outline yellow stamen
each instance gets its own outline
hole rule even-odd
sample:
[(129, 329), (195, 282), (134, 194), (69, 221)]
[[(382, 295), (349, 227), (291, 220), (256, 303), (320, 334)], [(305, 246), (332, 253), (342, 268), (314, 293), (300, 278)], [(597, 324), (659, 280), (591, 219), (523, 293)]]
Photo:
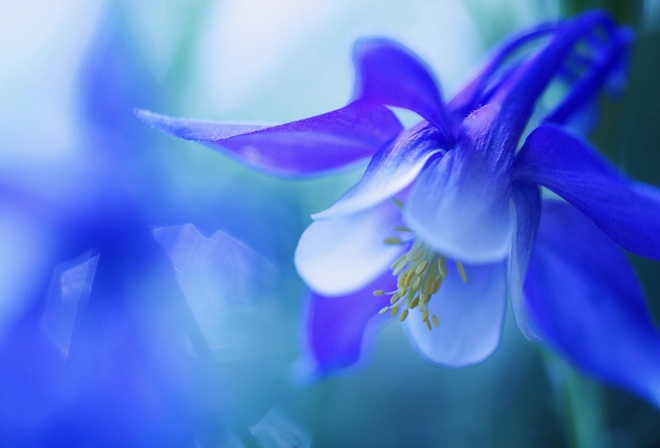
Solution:
[(401, 239), (397, 237), (389, 237), (384, 240), (385, 245), (386, 244), (391, 245), (399, 245), (403, 243)]
[(412, 290), (414, 292), (418, 291), (421, 285), (421, 277), (416, 277), (414, 283), (413, 281)]
[(405, 320), (409, 313), (409, 311), (410, 310), (406, 309), (401, 313), (400, 320), (400, 322), (403, 322)]
[(458, 271), (464, 283), (467, 283), (468, 280), (467, 277), (464, 267), (462, 263), (458, 261), (455, 262)]
[(430, 300), (431, 296), (432, 295), (425, 292), (421, 295), (421, 299), (420, 300), (422, 304), (422, 306), (426, 306)]
[(406, 265), (405, 261), (404, 263), (401, 263), (400, 265), (393, 269), (392, 270), (393, 275), (397, 276), (405, 269)]
[(407, 253), (406, 256), (406, 260), (410, 262), (413, 262), (418, 260), (423, 257), (424, 253), (424, 249), (420, 247), (416, 248), (414, 248)]
[(396, 269), (400, 266), (401, 266), (402, 270), (405, 265), (406, 257), (407, 253), (404, 253), (396, 260), (390, 265), (390, 269), (394, 271)]
[(410, 287), (415, 279), (417, 278), (415, 275), (415, 273), (411, 271), (409, 271), (406, 276), (406, 287)]
[(424, 272), (428, 265), (428, 260), (423, 260), (415, 269), (415, 274), (419, 276), (420, 274)]
[(438, 269), (440, 276), (440, 277), (445, 278), (447, 274), (446, 258), (442, 257), (438, 259)]

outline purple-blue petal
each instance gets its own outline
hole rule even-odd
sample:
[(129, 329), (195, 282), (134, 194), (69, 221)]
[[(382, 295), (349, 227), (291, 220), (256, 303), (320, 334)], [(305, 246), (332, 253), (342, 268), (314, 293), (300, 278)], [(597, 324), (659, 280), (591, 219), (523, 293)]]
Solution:
[(379, 316), (378, 311), (389, 304), (389, 296), (374, 296), (373, 291), (377, 289), (390, 290), (396, 288), (396, 277), (388, 272), (359, 291), (341, 297), (328, 297), (312, 292), (309, 302), (306, 319), (305, 331), (309, 363), (312, 376), (323, 375), (352, 365), (359, 361), (362, 354), (369, 323), (381, 321), (388, 317)]
[(164, 132), (179, 138), (200, 142), (221, 151), (247, 165), (266, 172), (283, 176), (299, 176), (319, 173), (343, 167), (370, 156), (394, 139), (402, 128), (396, 116), (384, 106), (363, 101), (355, 101), (344, 107), (324, 114), (301, 120), (279, 125), (241, 124), (172, 118), (141, 110), (136, 111), (138, 117), (150, 125)]
[(543, 341), (585, 372), (641, 395), (660, 407), (660, 333), (649, 317), (640, 285), (625, 255), (615, 243), (579, 211), (564, 202), (545, 200), (535, 248), (531, 258), (525, 287), (526, 307), (530, 320)]
[(455, 125), (451, 120), (442, 100), (438, 85), (425, 63), (410, 50), (398, 42), (385, 38), (363, 38), (356, 41), (354, 48), (354, 59), (357, 75), (353, 98), (380, 104), (408, 109), (418, 114), (444, 133), (448, 142), (453, 143), (453, 129)]
[(631, 180), (613, 166), (602, 156), (585, 142), (555, 126), (545, 124), (531, 133), (517, 157), (514, 177), (536, 182), (550, 189), (578, 208), (611, 237), (626, 249), (650, 258), (660, 258), (660, 189)]
[(313, 219), (322, 220), (356, 212), (368, 208), (394, 196), (413, 182), (426, 163), (433, 155), (438, 154), (445, 145), (443, 137), (436, 128), (429, 126), (426, 122), (422, 122), (410, 130), (405, 132), (392, 144), (382, 149), (373, 157), (360, 181), (331, 207), (322, 212), (313, 215)]

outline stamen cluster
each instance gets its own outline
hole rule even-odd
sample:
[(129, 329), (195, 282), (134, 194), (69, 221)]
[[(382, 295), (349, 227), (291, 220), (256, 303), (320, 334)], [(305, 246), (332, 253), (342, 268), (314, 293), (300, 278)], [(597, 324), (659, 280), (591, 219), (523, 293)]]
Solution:
[[(435, 326), (439, 325), (439, 318), (429, 310), (429, 303), (432, 296), (438, 292), (447, 274), (447, 258), (430, 249), (419, 239), (415, 239), (409, 250), (403, 254), (389, 266), (393, 274), (398, 276), (396, 291), (387, 292), (379, 289), (373, 292), (375, 296), (391, 295), (390, 305), (380, 310), (378, 314), (383, 314), (389, 311), (393, 317), (400, 315), (399, 319), (402, 323), (415, 307), (421, 314), (422, 320), (428, 329), (432, 330), (431, 320)], [(468, 282), (463, 265), (460, 262), (456, 262), (456, 266), (464, 282)], [(385, 244), (406, 244), (399, 238), (389, 238), (385, 240)], [(412, 232), (408, 228), (396, 226), (392, 229), (403, 232)]]

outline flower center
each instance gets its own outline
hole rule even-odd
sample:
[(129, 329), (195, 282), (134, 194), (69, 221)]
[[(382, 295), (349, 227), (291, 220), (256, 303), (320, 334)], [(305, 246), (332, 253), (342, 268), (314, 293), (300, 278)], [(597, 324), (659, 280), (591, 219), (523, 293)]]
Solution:
[[(372, 293), (376, 296), (391, 295), (390, 305), (380, 309), (379, 314), (383, 314), (389, 311), (393, 317), (400, 315), (399, 319), (402, 323), (413, 309), (417, 309), (428, 330), (432, 330), (432, 325), (439, 326), (439, 319), (435, 314), (431, 313), (428, 306), (432, 297), (438, 292), (447, 274), (447, 258), (430, 249), (419, 239), (415, 239), (409, 250), (402, 255), (390, 265), (393, 275), (397, 275), (397, 289), (393, 291), (376, 290)], [(467, 278), (464, 267), (458, 260), (455, 264), (462, 279), (466, 284)], [(385, 244), (406, 244), (401, 238), (386, 238)], [(396, 226), (392, 230), (412, 233), (410, 229), (404, 227)]]

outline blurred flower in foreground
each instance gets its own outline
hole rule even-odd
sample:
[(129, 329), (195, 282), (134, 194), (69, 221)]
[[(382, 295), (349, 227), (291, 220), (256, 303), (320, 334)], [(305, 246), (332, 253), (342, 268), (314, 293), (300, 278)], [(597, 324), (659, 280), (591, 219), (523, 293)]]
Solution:
[[(39, 161), (13, 169), (0, 165), (0, 207), (17, 235), (19, 249), (23, 234), (31, 231), (49, 244), (37, 245), (31, 284), (13, 294), (24, 309), (0, 328), (0, 438), (5, 446), (216, 446), (231, 435), (228, 426), (245, 427), (246, 408), (262, 406), (261, 417), (268, 409), (272, 396), (243, 401), (221, 372), (220, 358), (240, 355), (242, 361), (258, 356), (252, 349), (266, 337), (272, 342), (268, 356), (274, 357), (280, 340), (265, 331), (276, 332), (277, 311), (269, 291), (277, 290), (272, 283), (279, 276), (273, 265), (260, 254), (220, 230), (205, 236), (209, 229), (216, 229), (223, 220), (197, 208), (202, 197), (172, 199), (167, 168), (153, 134), (134, 118), (132, 110), (136, 104), (158, 104), (153, 80), (121, 10), (111, 9), (79, 76), (81, 148), (56, 163)], [(275, 325), (254, 328), (244, 323), (267, 309)], [(261, 370), (258, 378), (263, 382), (273, 380)]]
[[(363, 178), (333, 206), (318, 214), (299, 242), (295, 260), (300, 274), (314, 290), (307, 327), (314, 373), (321, 375), (357, 362), (368, 323), (384, 312), (400, 317), (418, 351), (431, 363), (456, 367), (481, 362), (499, 345), (506, 295), (510, 294), (519, 327), (529, 339), (544, 341), (586, 372), (629, 389), (660, 406), (660, 335), (646, 312), (641, 289), (620, 247), (648, 257), (660, 258), (660, 191), (625, 178), (578, 136), (601, 89), (617, 93), (623, 82), (631, 33), (600, 12), (590, 12), (560, 23), (544, 24), (514, 37), (499, 48), (476, 76), (445, 105), (431, 74), (417, 57), (397, 43), (383, 38), (362, 39), (355, 46), (357, 78), (353, 99), (346, 107), (312, 118), (276, 126), (206, 122), (170, 118), (140, 110), (142, 120), (170, 134), (217, 148), (253, 167), (278, 175), (299, 176), (326, 172), (372, 157)], [(412, 110), (424, 120), (404, 130), (388, 106)], [(541, 201), (540, 186), (546, 187), (565, 199)], [(547, 106), (553, 86), (564, 90), (559, 99)]]

